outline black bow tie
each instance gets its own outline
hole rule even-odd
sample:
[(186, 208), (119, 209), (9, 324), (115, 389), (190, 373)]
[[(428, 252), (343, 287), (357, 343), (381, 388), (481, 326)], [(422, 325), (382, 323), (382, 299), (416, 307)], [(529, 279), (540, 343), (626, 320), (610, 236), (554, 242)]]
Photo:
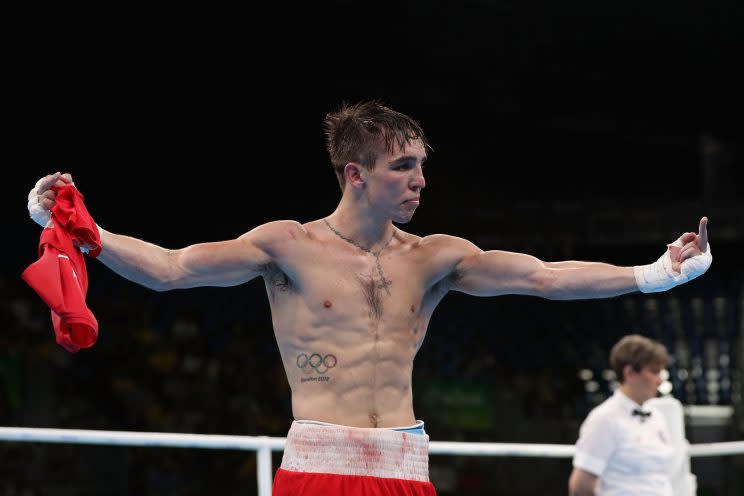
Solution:
[(639, 416), (642, 422), (646, 420), (651, 414), (651, 412), (649, 411), (645, 411), (638, 409), (634, 409), (632, 412), (632, 416)]

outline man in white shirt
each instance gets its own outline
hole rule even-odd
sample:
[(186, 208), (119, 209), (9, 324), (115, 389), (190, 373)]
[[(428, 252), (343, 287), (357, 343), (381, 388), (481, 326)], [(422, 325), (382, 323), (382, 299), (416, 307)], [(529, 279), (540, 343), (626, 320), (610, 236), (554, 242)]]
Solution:
[(571, 496), (599, 495), (614, 496), (672, 496), (670, 473), (674, 452), (668, 427), (662, 413), (645, 403), (656, 396), (658, 387), (662, 381), (660, 374), (668, 362), (668, 353), (662, 344), (639, 335), (627, 335), (614, 345), (610, 355), (610, 363), (621, 381), (621, 385), (612, 396), (591, 411), (582, 425), (573, 461), (573, 470), (569, 480), (569, 492)]

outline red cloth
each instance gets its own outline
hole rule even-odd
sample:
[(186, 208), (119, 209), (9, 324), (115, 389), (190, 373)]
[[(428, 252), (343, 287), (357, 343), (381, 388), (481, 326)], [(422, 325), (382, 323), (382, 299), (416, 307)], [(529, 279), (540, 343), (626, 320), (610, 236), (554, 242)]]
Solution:
[(88, 286), (87, 272), (84, 257), (72, 241), (94, 247), (89, 252), (90, 256), (97, 257), (101, 250), (100, 234), (96, 224), (85, 207), (82, 194), (72, 185), (51, 188), (57, 193), (56, 204), (51, 211), (53, 227), (44, 228), (40, 237), (38, 252), (40, 258), (25, 269), (22, 275), (23, 280), (30, 285), (50, 308), (57, 343), (71, 353), (93, 346), (98, 336), (98, 322), (85, 303)]
[(432, 482), (427, 482), (377, 477), (318, 473), (298, 472), (290, 471), (279, 468), (275, 475), (272, 494), (276, 496), (338, 496), (353, 495), (376, 496), (437, 496)]

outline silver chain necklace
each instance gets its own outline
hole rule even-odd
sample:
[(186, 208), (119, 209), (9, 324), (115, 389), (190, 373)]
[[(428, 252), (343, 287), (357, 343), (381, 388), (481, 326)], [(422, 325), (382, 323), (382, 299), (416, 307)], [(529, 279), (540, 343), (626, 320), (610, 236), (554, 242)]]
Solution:
[(393, 226), (393, 233), (390, 239), (376, 252), (374, 252), (358, 244), (354, 241), (344, 236), (331, 225), (325, 217), (323, 220), (327, 227), (336, 235), (343, 240), (351, 244), (361, 250), (375, 257), (376, 265), (381, 281), (377, 286), (379, 288), (384, 288), (389, 297), (390, 295), (389, 286), (391, 285), (392, 281), (386, 279), (383, 272), (379, 256), (381, 253), (389, 244), (395, 236), (396, 229)]

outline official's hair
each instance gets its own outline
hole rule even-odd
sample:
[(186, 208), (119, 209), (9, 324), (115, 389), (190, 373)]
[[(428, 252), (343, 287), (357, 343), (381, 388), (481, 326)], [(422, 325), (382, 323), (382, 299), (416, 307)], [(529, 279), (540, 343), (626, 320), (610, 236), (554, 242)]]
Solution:
[(665, 346), (659, 342), (637, 334), (632, 334), (625, 336), (614, 345), (610, 353), (610, 364), (620, 382), (624, 382), (625, 379), (623, 371), (626, 365), (630, 365), (634, 371), (638, 372), (645, 367), (649, 365), (658, 365), (665, 367), (669, 361), (669, 356)]

